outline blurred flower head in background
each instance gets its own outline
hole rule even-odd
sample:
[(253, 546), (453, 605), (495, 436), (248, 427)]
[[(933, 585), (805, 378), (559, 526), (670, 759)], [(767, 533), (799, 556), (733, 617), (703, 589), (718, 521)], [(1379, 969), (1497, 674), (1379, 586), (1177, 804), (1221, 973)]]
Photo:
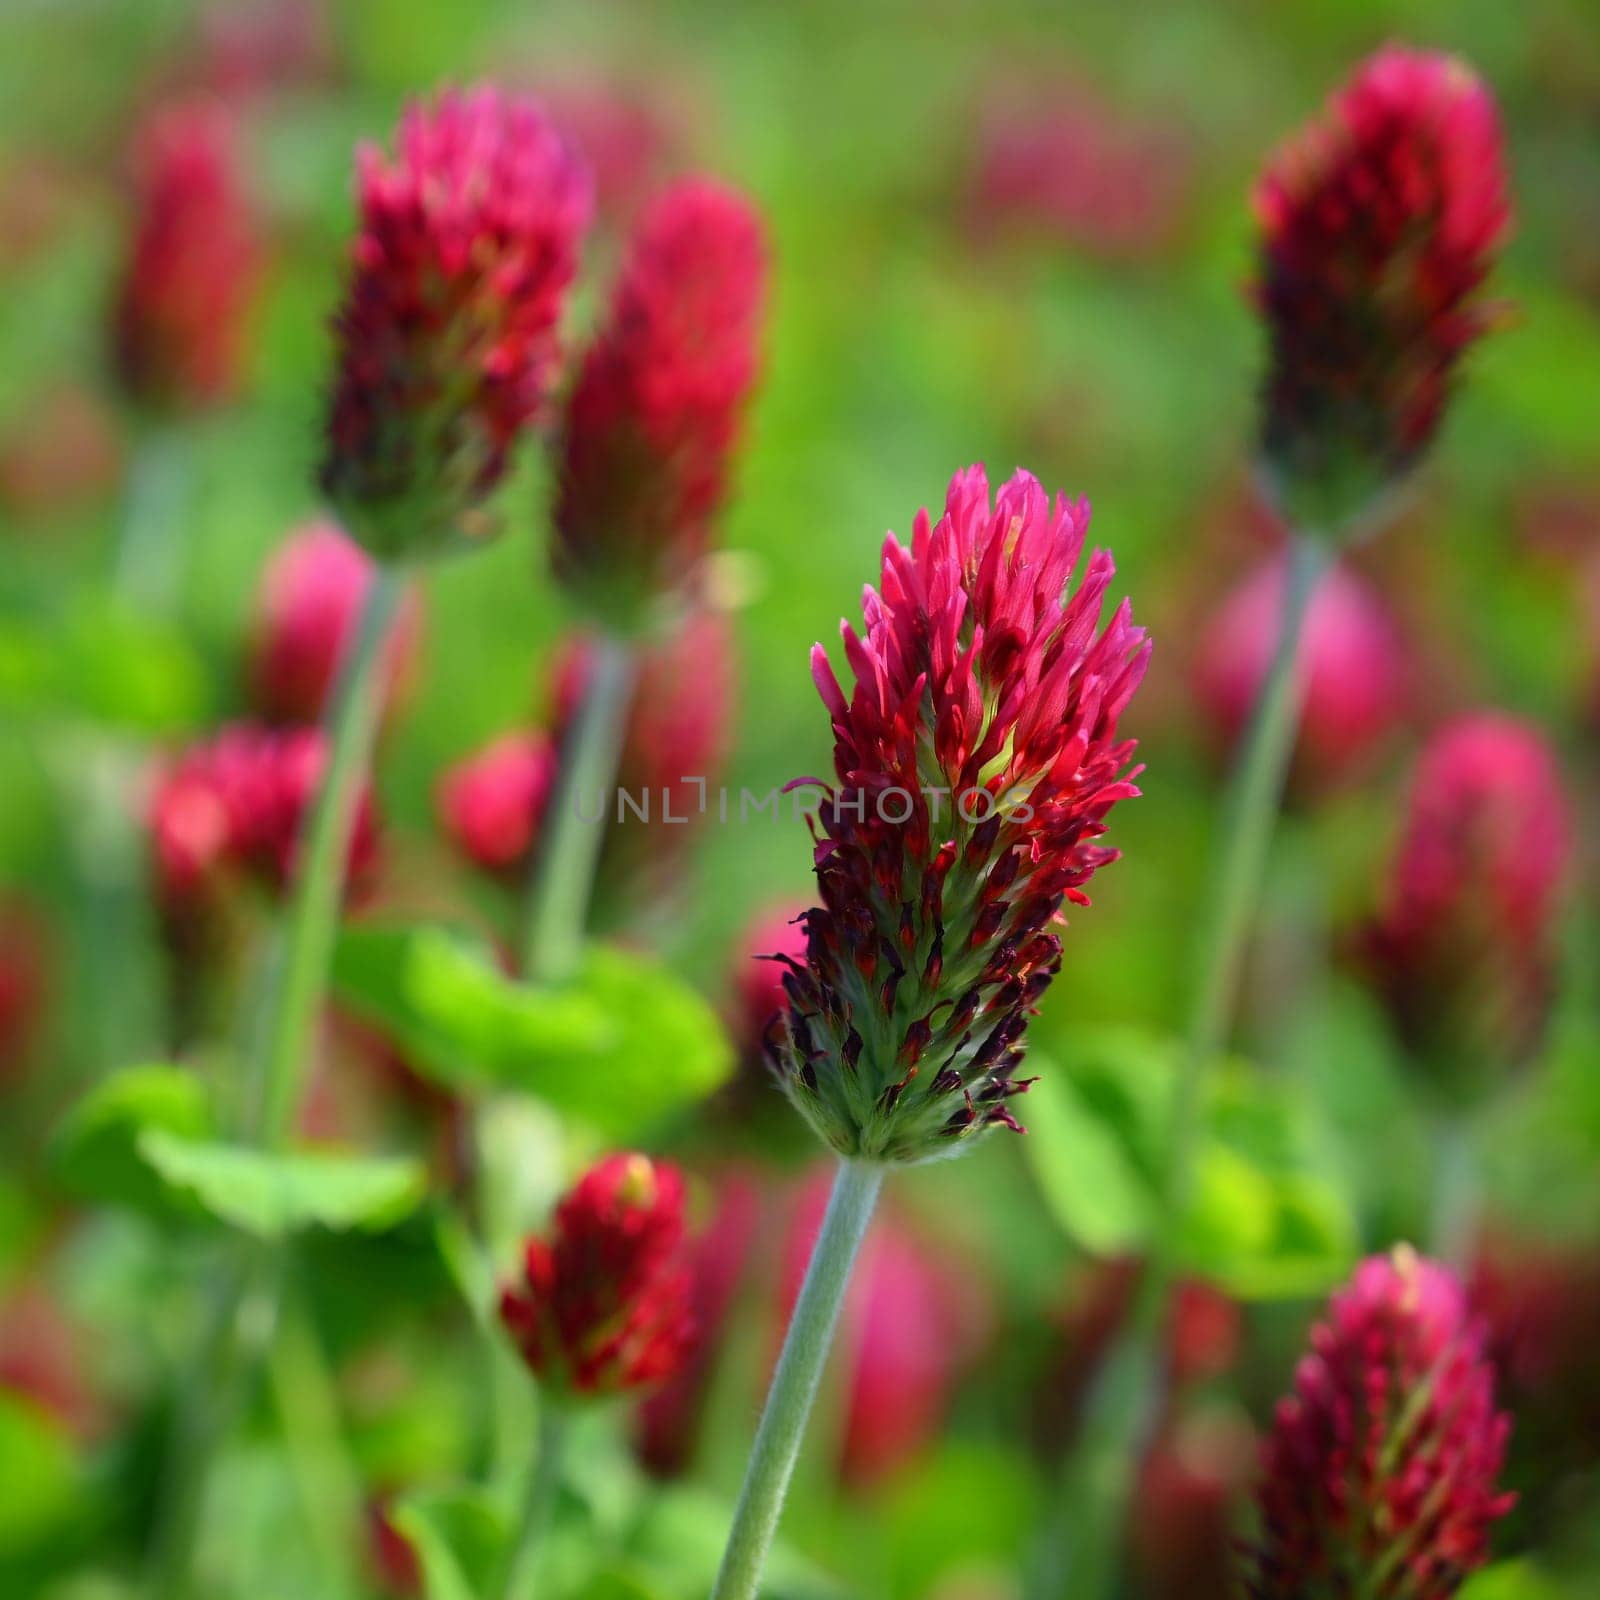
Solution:
[(1361, 937), (1362, 964), (1415, 1068), (1437, 1090), (1452, 1098), (1480, 1093), (1536, 1054), (1543, 1042), (1556, 983), (1556, 920), (1572, 857), (1571, 816), (1556, 758), (1539, 729), (1506, 714), (1478, 713), (1458, 718), (1435, 733), (1417, 762), (1403, 829), (1379, 911)]
[(1439, 426), (1461, 355), (1492, 323), (1498, 311), (1478, 295), (1511, 224), (1508, 179), (1495, 100), (1469, 67), (1454, 57), (1387, 46), (1365, 61), (1335, 95), (1324, 114), (1289, 141), (1269, 163), (1255, 190), (1255, 208), (1261, 231), (1261, 262), (1254, 295), (1268, 332), (1269, 362), (1262, 398), (1261, 451), (1274, 490), (1290, 520), (1303, 531), (1335, 536), (1369, 511), (1382, 489), (1414, 466)]
[[(252, 702), (260, 715), (273, 722), (317, 723), (358, 629), (361, 611), (374, 575), (374, 561), (336, 526), (319, 520), (296, 531), (274, 554), (264, 572), (258, 596), (249, 678)], [(420, 601), (413, 593), (385, 645), (385, 704), (392, 704), (413, 666), (420, 629)]]
[(677, 1168), (636, 1153), (607, 1156), (585, 1174), (557, 1205), (549, 1238), (527, 1241), (521, 1274), (503, 1290), (500, 1317), (528, 1366), (551, 1392), (576, 1397), (600, 1397), (656, 1384), (674, 1375), (689, 1357), (695, 1333), (684, 1233), (684, 1183)]
[[(248, 881), (275, 895), (284, 893), (292, 879), (305, 811), (317, 790), (326, 755), (325, 738), (317, 728), (278, 729), (237, 722), (182, 753), (158, 778), (149, 807), (148, 822), (158, 898), (167, 914), (178, 918), (201, 911), (214, 896), (236, 881)], [(370, 794), (363, 792), (351, 845), (349, 881), (356, 891), (370, 880), (378, 856), (378, 821)]]
[(556, 745), (541, 732), (517, 732), (500, 736), (479, 752), (455, 764), (441, 778), (437, 795), (438, 812), (446, 836), (463, 857), (481, 870), (519, 886), (526, 878), (536, 839), (555, 780), (558, 762)]
[(589, 177), (536, 104), (480, 87), (410, 107), (401, 124), (393, 160), (370, 146), (360, 152), (360, 232), (353, 251), (347, 296), (335, 322), (337, 356), (322, 484), (351, 534), (382, 558), (437, 554), (482, 531), (474, 515), (505, 472), (517, 436), (540, 411), (554, 376), (561, 314), (592, 205)]
[(134, 210), (126, 257), (112, 313), (114, 368), (127, 396), (138, 406), (154, 413), (203, 409), (231, 398), (242, 380), (246, 349), (246, 325), (263, 269), (263, 245), (247, 193), (237, 125), (221, 102), (197, 97), (158, 106), (135, 133), (133, 151)]
[(1149, 648), (1125, 601), (1100, 625), (1114, 566), (1107, 552), (1093, 552), (1069, 595), (1089, 524), (1088, 502), (1048, 496), (1032, 476), (1020, 471), (992, 499), (982, 467), (955, 475), (939, 522), (919, 511), (909, 549), (887, 537), (879, 591), (865, 591), (866, 637), (843, 624), (844, 650), (857, 682), (847, 701), (819, 644), (813, 650), (813, 672), (835, 733), (835, 780), (817, 814), (816, 872), (821, 906), (807, 912), (807, 959), (790, 967), (785, 1034), (772, 1045), (775, 1065), (790, 1097), (822, 1140), (844, 1156), (908, 1162), (951, 1152), (953, 1142), (996, 1125), (1018, 1126), (1006, 1102), (1027, 1086), (1016, 1078), (1028, 1018), (1060, 965), (1061, 942), (1051, 930), (1064, 900), (1087, 904), (1082, 885), (1117, 853), (1095, 843), (1115, 802), (1135, 795), (1132, 742), (1117, 739), (1117, 721), (1143, 676)]
[(1497, 1488), (1511, 1420), (1495, 1410), (1494, 1373), (1460, 1283), (1449, 1270), (1403, 1247), (1360, 1264), (1349, 1284), (1335, 1295), (1297, 1372), (1293, 1395), (1282, 1401), (1263, 1449), (1258, 1504), (1262, 1529), (1252, 1553), (1248, 1590), (1256, 1600), (1308, 1600), (1364, 1594), (1391, 1600), (1449, 1600), (1469, 1574), (1487, 1560), (1489, 1530), (1513, 1502)]
[(1115, 261), (1152, 255), (1171, 242), (1184, 223), (1192, 198), (1193, 164), (1182, 124), (1137, 117), (1111, 106), (1086, 75), (1036, 73), (1024, 67), (995, 76), (999, 92), (987, 91), (980, 111), (964, 201), (964, 225), (978, 241), (1013, 235)]
[(766, 248), (760, 221), (742, 195), (703, 179), (682, 181), (658, 197), (640, 218), (613, 295), (608, 321), (584, 358), (564, 421), (552, 534), (556, 571), (598, 617), (627, 631), (637, 626), (652, 597), (683, 584), (709, 546), (712, 520), (720, 507), (742, 412), (756, 375), (766, 279)]
[[(1411, 665), (1404, 641), (1379, 592), (1363, 578), (1336, 565), (1321, 576), (1307, 613), (1301, 645), (1303, 700), (1290, 780), (1291, 791), (1298, 797), (1313, 797), (1360, 776), (1399, 729), (1408, 711)], [(1245, 729), (1277, 645), (1286, 569), (1280, 555), (1260, 564), (1226, 596), (1201, 634), (1194, 669), (1194, 691), (1220, 753), (1229, 754)]]
[(809, 907), (800, 901), (761, 911), (744, 928), (736, 948), (732, 973), (734, 1003), (730, 1019), (735, 1040), (749, 1059), (762, 1059), (764, 1043), (775, 1024), (779, 1024), (786, 1005), (784, 978), (790, 964), (804, 961), (807, 945), (805, 914)]

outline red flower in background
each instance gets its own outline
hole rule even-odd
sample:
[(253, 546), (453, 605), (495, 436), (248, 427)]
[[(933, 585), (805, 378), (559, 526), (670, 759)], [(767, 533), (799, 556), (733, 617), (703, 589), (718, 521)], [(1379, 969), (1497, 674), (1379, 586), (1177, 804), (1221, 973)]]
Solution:
[[(1130, 1313), (1145, 1266), (1138, 1258), (1122, 1257), (1091, 1261), (1074, 1279), (1060, 1319), (1061, 1340), (1046, 1383), (1033, 1408), (1039, 1444), (1052, 1457), (1058, 1459), (1082, 1422), (1084, 1405)], [(1164, 1406), (1229, 1370), (1237, 1358), (1243, 1330), (1243, 1313), (1239, 1304), (1213, 1285), (1197, 1278), (1180, 1281), (1170, 1301), (1163, 1339), (1164, 1368), (1161, 1379)]]
[(1280, 1402), (1271, 1434), (1264, 1444), (1258, 1502), (1262, 1527), (1247, 1586), (1255, 1600), (1315, 1600), (1361, 1594), (1381, 1600), (1445, 1600), (1487, 1559), (1490, 1529), (1512, 1504), (1496, 1487), (1511, 1421), (1494, 1409), (1494, 1379), (1479, 1327), (1470, 1319), (1463, 1287), (1447, 1269), (1402, 1248), (1363, 1263), (1312, 1334), (1310, 1354), (1300, 1363), (1292, 1396)]
[[(325, 742), (319, 729), (275, 729), (236, 723), (183, 753), (159, 778), (149, 808), (148, 818), (158, 895), (170, 915), (202, 911), (217, 892), (236, 879), (251, 881), (275, 894), (285, 893), (291, 880), (306, 808), (315, 797), (325, 758)], [(371, 795), (363, 794), (351, 847), (349, 882), (358, 890), (376, 866), (379, 833)]]
[(85, 1330), (70, 1318), (43, 1275), (29, 1275), (9, 1285), (0, 1299), (0, 1389), (27, 1398), (80, 1439), (92, 1439), (104, 1432), (109, 1413), (104, 1396), (96, 1391), (89, 1358), (92, 1348)]
[(732, 975), (735, 1001), (731, 1020), (733, 1036), (747, 1056), (759, 1057), (769, 1033), (779, 1022), (786, 1005), (785, 974), (791, 964), (804, 961), (807, 943), (804, 902), (794, 902), (760, 912), (745, 928), (738, 941)]
[(539, 91), (556, 125), (576, 146), (593, 174), (598, 224), (613, 229), (630, 223), (648, 196), (659, 188), (687, 142), (683, 109), (668, 101), (659, 75), (628, 84), (574, 74), (548, 84), (541, 82)]
[[(839, 1469), (844, 1482), (858, 1488), (884, 1480), (918, 1456), (938, 1434), (959, 1377), (979, 1352), (991, 1318), (985, 1287), (889, 1213), (880, 1215), (863, 1245), (842, 1312), (840, 1343), (846, 1363)], [(793, 1215), (783, 1254), (782, 1310), (786, 1322), (798, 1294), (827, 1203), (828, 1180), (818, 1179), (805, 1185)]]
[(665, 1381), (679, 1371), (690, 1355), (694, 1333), (690, 1278), (684, 1251), (684, 1184), (678, 1169), (633, 1153), (610, 1155), (588, 1171), (558, 1205), (550, 1238), (527, 1241), (522, 1275), (502, 1291), (502, 1320), (532, 1372), (553, 1391), (589, 1397), (606, 1396)]
[(1303, 130), (1272, 159), (1255, 190), (1255, 207), (1262, 232), (1260, 272), (1254, 295), (1267, 326), (1270, 354), (1262, 408), (1263, 455), (1293, 518), (1309, 528), (1329, 533), (1362, 512), (1385, 482), (1407, 471), (1426, 448), (1439, 424), (1462, 352), (1489, 327), (1496, 313), (1477, 296), (1510, 225), (1508, 184), (1497, 112), (1492, 96), (1468, 67), (1453, 57), (1387, 46), (1370, 58), (1334, 96), (1323, 118)]
[(967, 181), (965, 222), (975, 239), (986, 240), (999, 232), (1027, 234), (1113, 261), (1153, 253), (1173, 237), (1189, 204), (1192, 163), (1182, 128), (1132, 118), (1107, 105), (1089, 83), (1069, 76), (1029, 81), (1026, 74), (1006, 73), (1001, 87), (981, 108), (972, 169)]
[[(1399, 630), (1378, 592), (1363, 579), (1336, 565), (1321, 576), (1307, 614), (1301, 644), (1303, 700), (1290, 784), (1298, 794), (1318, 794), (1356, 775), (1398, 730), (1407, 710), (1412, 665)], [(1194, 671), (1195, 693), (1220, 748), (1226, 752), (1242, 734), (1253, 711), (1278, 642), (1285, 572), (1281, 556), (1261, 564), (1228, 594), (1202, 634)]]
[(709, 544), (711, 522), (723, 499), (728, 465), (744, 404), (755, 378), (767, 263), (762, 228), (750, 204), (731, 190), (696, 179), (679, 183), (659, 197), (641, 218), (615, 290), (608, 322), (584, 359), (565, 419), (553, 529), (555, 566), (600, 616), (631, 626), (648, 597), (686, 577)]
[(1511, 1445), (1510, 1481), (1521, 1491), (1519, 1510), (1535, 1522), (1562, 1509), (1562, 1489), (1594, 1468), (1600, 1427), (1600, 1257), (1591, 1238), (1560, 1242), (1497, 1226), (1480, 1241), (1468, 1283), (1472, 1307), (1484, 1320), (1488, 1350), (1496, 1369), (1499, 1392), (1517, 1419)]
[[(317, 723), (358, 627), (361, 611), (375, 571), (372, 558), (330, 522), (314, 522), (296, 532), (275, 552), (264, 573), (258, 597), (250, 673), (251, 697), (259, 713), (271, 721)], [(400, 691), (414, 658), (420, 626), (420, 609), (414, 595), (391, 631), (385, 650), (384, 674), (389, 701)]]
[(556, 774), (557, 756), (554, 744), (542, 733), (504, 734), (478, 753), (458, 763), (445, 774), (438, 789), (438, 809), (446, 835), (466, 859), (484, 871), (519, 883), (525, 876)]
[(35, 911), (18, 901), (0, 901), (0, 1083), (15, 1074), (26, 1064), (34, 1047), (45, 1010), (49, 979), (45, 948), (45, 931)]
[(20, 521), (40, 516), (69, 515), (105, 501), (122, 481), (123, 446), (113, 409), (91, 388), (66, 379), (34, 393), (26, 410), (12, 420), (0, 437), (0, 508)]
[(1255, 1456), (1253, 1432), (1245, 1421), (1226, 1412), (1201, 1410), (1166, 1425), (1141, 1462), (1132, 1513), (1126, 1561), (1133, 1577), (1130, 1593), (1139, 1600), (1236, 1600), (1237, 1588), (1235, 1529), (1239, 1504), (1247, 1494)]
[[(732, 713), (731, 631), (723, 614), (693, 611), (669, 634), (640, 643), (635, 687), (625, 725), (615, 789), (572, 797), (582, 816), (608, 828), (601, 873), (608, 886), (626, 883), (634, 896), (679, 866), (694, 823), (716, 802), (712, 791), (726, 756)], [(486, 871), (520, 881), (528, 865), (559, 773), (560, 748), (587, 682), (592, 642), (587, 634), (573, 634), (559, 646), (549, 674), (553, 733), (533, 731), (506, 734), (450, 770), (439, 787), (438, 810), (446, 835), (467, 860)]]
[(360, 152), (360, 228), (347, 297), (336, 321), (338, 356), (322, 482), (350, 532), (380, 556), (439, 552), (470, 530), (462, 523), (502, 477), (517, 436), (542, 407), (556, 366), (558, 322), (591, 208), (589, 178), (536, 104), (482, 87), (409, 108), (401, 124), (393, 161), (371, 146)]
[(113, 312), (114, 357), (118, 377), (133, 400), (154, 411), (210, 407), (230, 397), (240, 382), (247, 319), (263, 268), (261, 242), (244, 186), (236, 126), (221, 104), (197, 97), (159, 107), (136, 133), (134, 148), (134, 222)]
[(636, 1439), (639, 1457), (648, 1470), (663, 1478), (677, 1475), (690, 1467), (719, 1343), (751, 1261), (751, 1256), (763, 1218), (763, 1185), (760, 1173), (735, 1167), (714, 1176), (711, 1216), (690, 1242), (688, 1253), (694, 1323), (697, 1331), (693, 1350), (679, 1371), (644, 1400), (639, 1409)]
[(1537, 728), (1508, 716), (1482, 713), (1461, 717), (1436, 733), (1421, 755), (1413, 778), (1408, 813), (1380, 911), (1361, 939), (1364, 966), (1417, 1068), (1452, 1093), (1476, 1092), (1534, 1054), (1543, 1040), (1556, 977), (1555, 920), (1571, 854), (1571, 822), (1555, 757)]
[(955, 476), (939, 523), (919, 512), (909, 551), (891, 535), (884, 544), (881, 592), (865, 592), (866, 638), (843, 626), (845, 652), (857, 682), (847, 701), (819, 644), (812, 668), (835, 733), (835, 779), (817, 814), (816, 874), (821, 905), (807, 913), (808, 957), (789, 972), (785, 1036), (774, 1042), (773, 1060), (788, 1094), (819, 1136), (842, 1155), (904, 1162), (949, 1152), (952, 1141), (995, 1125), (1017, 1126), (1006, 1102), (1027, 1086), (1017, 1078), (1027, 1020), (1059, 967), (1061, 942), (1051, 930), (1065, 899), (1087, 904), (1082, 885), (1117, 853), (1095, 843), (1115, 802), (1135, 794), (1132, 742), (1117, 739), (1117, 721), (1143, 676), (1149, 650), (1124, 601), (1102, 630), (1101, 614), (1114, 569), (1109, 554), (1095, 551), (1069, 595), (1089, 523), (1088, 503), (1050, 496), (1021, 471), (991, 501), (985, 472), (976, 467)]

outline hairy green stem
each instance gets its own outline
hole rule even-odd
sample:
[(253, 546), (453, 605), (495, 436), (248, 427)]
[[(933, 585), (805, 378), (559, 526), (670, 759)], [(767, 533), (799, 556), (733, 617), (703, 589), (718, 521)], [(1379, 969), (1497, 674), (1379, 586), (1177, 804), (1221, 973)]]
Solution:
[(1062, 1476), (1060, 1510), (1042, 1567), (1040, 1593), (1096, 1600), (1111, 1593), (1133, 1477), (1146, 1439), (1161, 1378), (1162, 1330), (1192, 1197), (1208, 1073), (1223, 1044), (1235, 1004), (1252, 920), (1259, 900), (1270, 845), (1291, 759), (1302, 699), (1301, 644), (1308, 608), (1331, 556), (1324, 544), (1304, 535), (1291, 539), (1277, 643), (1234, 769), (1220, 828), (1220, 846), (1201, 924), (1192, 1005), (1170, 1111), (1151, 1250), (1124, 1336), (1090, 1398), (1090, 1419)]
[[(582, 699), (561, 749), (556, 787), (549, 804), (529, 886), (521, 953), (523, 974), (540, 982), (560, 982), (572, 976), (581, 960), (585, 928), (637, 669), (633, 648), (624, 640), (602, 633), (594, 643)], [(600, 814), (591, 820), (582, 814), (592, 795)]]
[(491, 1589), (490, 1600), (533, 1600), (543, 1538), (551, 1522), (560, 1488), (569, 1419), (561, 1409), (541, 1395), (537, 1443), (515, 1531), (510, 1542), (499, 1582)]
[(793, 1313), (753, 1446), (712, 1600), (755, 1600), (766, 1556), (774, 1537), (839, 1316), (853, 1264), (871, 1218), (886, 1170), (879, 1164), (843, 1160), (840, 1164), (823, 1222)]

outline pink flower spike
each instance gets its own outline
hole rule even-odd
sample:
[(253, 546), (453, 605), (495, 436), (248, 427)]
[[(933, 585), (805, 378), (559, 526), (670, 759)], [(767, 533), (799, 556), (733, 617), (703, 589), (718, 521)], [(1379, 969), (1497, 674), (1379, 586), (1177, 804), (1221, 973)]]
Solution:
[(1251, 1555), (1247, 1589), (1254, 1600), (1336, 1600), (1356, 1593), (1391, 1600), (1447, 1600), (1488, 1557), (1490, 1530), (1514, 1500), (1497, 1490), (1511, 1419), (1495, 1410), (1494, 1375), (1461, 1285), (1450, 1271), (1402, 1246), (1360, 1265), (1350, 1283), (1333, 1297), (1264, 1445), (1257, 1501), (1262, 1531)]
[(1479, 713), (1458, 718), (1435, 734), (1417, 764), (1404, 828), (1381, 908), (1361, 939), (1367, 971), (1414, 1066), (1435, 1090), (1453, 1098), (1477, 1096), (1535, 1054), (1544, 1039), (1557, 972), (1556, 922), (1572, 856), (1572, 820), (1555, 756), (1537, 728), (1507, 715)]
[(535, 103), (483, 86), (410, 107), (400, 125), (394, 159), (368, 147), (359, 153), (361, 228), (354, 246), (348, 294), (335, 323), (338, 356), (321, 481), (346, 527), (380, 558), (439, 554), (485, 531), (479, 507), (503, 476), (519, 434), (541, 411), (556, 368), (558, 323), (592, 205), (588, 176)]
[(245, 187), (236, 126), (221, 103), (198, 97), (165, 105), (150, 117), (137, 134), (134, 153), (135, 219), (113, 313), (114, 354), (118, 377), (131, 399), (155, 413), (208, 409), (230, 399), (239, 386), (244, 363), (246, 322), (263, 272), (263, 249)]
[(1256, 188), (1255, 207), (1261, 230), (1261, 266), (1254, 292), (1271, 348), (1262, 401), (1262, 454), (1274, 487), (1292, 521), (1306, 530), (1335, 535), (1370, 510), (1381, 489), (1413, 467), (1438, 430), (1463, 352), (1493, 323), (1498, 312), (1478, 296), (1511, 225), (1508, 180), (1496, 105), (1487, 88), (1460, 59), (1389, 45), (1369, 58), (1334, 96), (1324, 116), (1287, 143), (1271, 161)]
[(585, 357), (565, 418), (554, 521), (554, 560), (557, 571), (601, 619), (630, 628), (653, 596), (684, 581), (709, 545), (744, 407), (756, 376), (767, 253), (760, 221), (743, 196), (704, 180), (689, 180), (664, 192), (642, 216), (614, 293), (608, 322)]

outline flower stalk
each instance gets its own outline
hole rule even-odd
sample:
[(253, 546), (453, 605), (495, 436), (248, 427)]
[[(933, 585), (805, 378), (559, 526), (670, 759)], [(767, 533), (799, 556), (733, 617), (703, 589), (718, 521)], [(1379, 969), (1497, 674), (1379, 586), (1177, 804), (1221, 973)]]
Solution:
[(1044, 1561), (1042, 1592), (1092, 1599), (1110, 1593), (1134, 1469), (1149, 1431), (1159, 1379), (1160, 1330), (1179, 1263), (1179, 1247), (1193, 1186), (1208, 1071), (1221, 1047), (1236, 998), (1252, 916), (1258, 902), (1271, 838), (1294, 747), (1302, 691), (1301, 646), (1309, 607), (1332, 557), (1328, 546), (1307, 534), (1292, 538), (1276, 646), (1237, 760), (1220, 827), (1221, 844), (1200, 940), (1193, 1003), (1174, 1089), (1150, 1255), (1127, 1328), (1091, 1397), (1089, 1421), (1060, 1481), (1059, 1536), (1052, 1538)]
[[(584, 934), (636, 676), (635, 652), (630, 642), (602, 632), (594, 640), (583, 695), (562, 748), (555, 789), (536, 852), (528, 890), (521, 956), (524, 975), (539, 982), (559, 983), (573, 976), (581, 960)], [(600, 813), (591, 820), (583, 812), (590, 796), (595, 796)]]
[(879, 1163), (842, 1160), (771, 1385), (753, 1446), (712, 1600), (755, 1600), (765, 1559), (774, 1537), (840, 1313), (851, 1272), (881, 1190), (885, 1168)]
[(360, 793), (369, 763), (378, 719), (381, 683), (377, 669), (403, 590), (403, 573), (386, 563), (380, 567), (365, 598), (356, 635), (329, 712), (327, 763), (302, 841), (293, 897), (283, 935), (275, 992), (260, 1053), (253, 1132), (268, 1147), (280, 1146), (289, 1132), (302, 1089), (312, 1030), (326, 985)]
[(568, 1414), (546, 1397), (539, 1407), (538, 1438), (517, 1525), (508, 1549), (502, 1575), (492, 1592), (492, 1600), (532, 1600), (543, 1538), (552, 1520), (560, 1486), (569, 1424)]

